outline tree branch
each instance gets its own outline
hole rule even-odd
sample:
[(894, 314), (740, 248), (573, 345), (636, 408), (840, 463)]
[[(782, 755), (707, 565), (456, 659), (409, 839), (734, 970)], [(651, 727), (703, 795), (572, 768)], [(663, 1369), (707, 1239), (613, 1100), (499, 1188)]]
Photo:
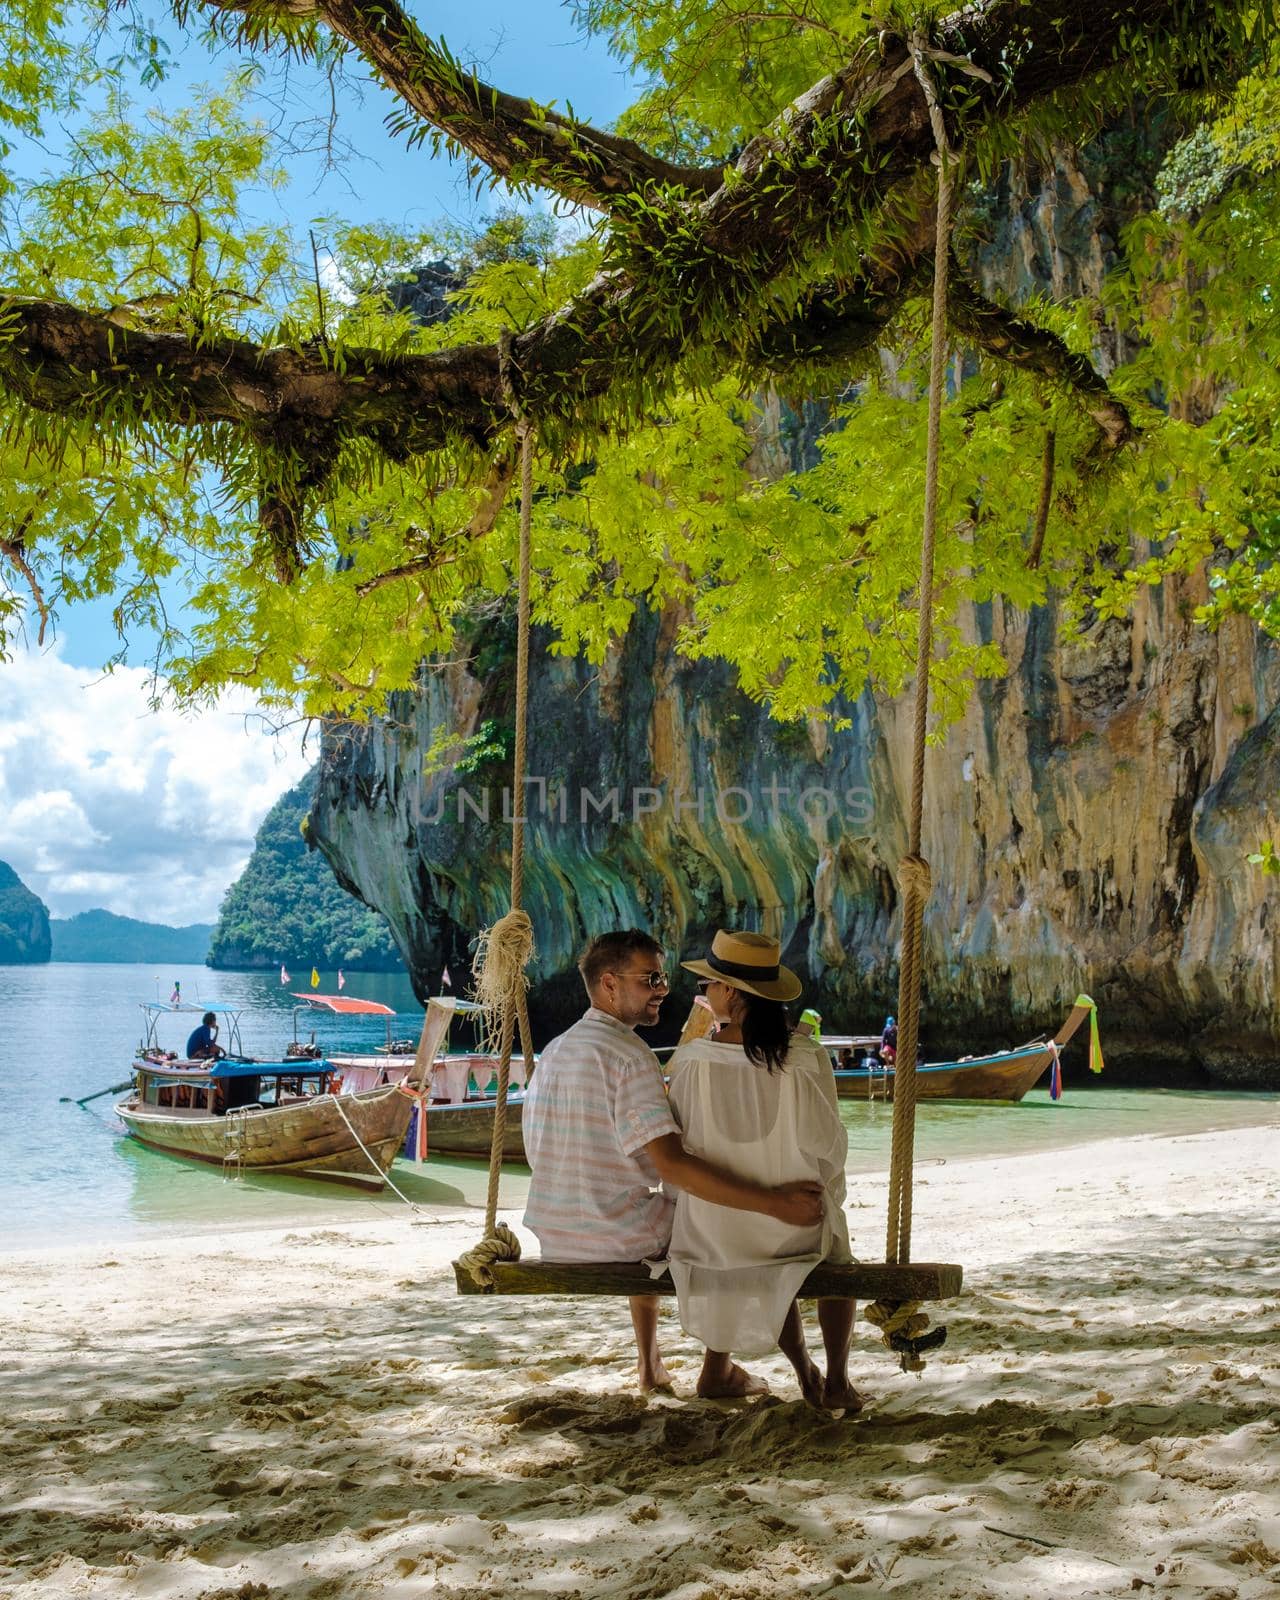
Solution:
[[(490, 532), (495, 524), (517, 472), (518, 456), (512, 451), (505, 451), (492, 463), (482, 488), (479, 505), (468, 523), (446, 542), (452, 544), (460, 540), (470, 542)], [(444, 554), (441, 545), (437, 544), (420, 556), (379, 573), (359, 584), (355, 593), (362, 598), (384, 586), (438, 568), (454, 558)]]
[(703, 198), (723, 182), (722, 167), (685, 167), (654, 156), (635, 143), (486, 84), (428, 39), (395, 0), (200, 0), (206, 9), (243, 15), (241, 34), (247, 43), (259, 37), (264, 27), (286, 18), (316, 18), (354, 45), (382, 82), (422, 120), (493, 173), (514, 184), (533, 183), (574, 204), (609, 211), (622, 198), (656, 185), (681, 189)]
[(26, 538), (34, 515), (28, 511), (12, 536), (0, 536), (0, 556), (8, 560), (21, 574), (27, 585), (30, 596), (39, 616), (38, 644), (43, 647), (51, 614), (51, 610), (39, 581), (26, 556)]
[[(747, 144), (728, 181), (703, 199), (634, 206), (618, 194), (611, 266), (569, 303), (513, 340), (521, 406), (545, 434), (575, 435), (601, 415), (599, 401), (610, 395), (613, 420), (639, 414), (676, 385), (683, 361), (697, 357), (701, 374), (777, 361), (790, 366), (823, 341), (865, 347), (917, 252), (918, 202), (928, 183), (935, 140), (902, 42), (887, 38), (876, 55), (869, 48), (799, 98), (774, 127)], [(342, 372), (315, 346), (263, 348), (232, 337), (197, 344), (185, 334), (113, 327), (105, 317), (58, 302), (0, 298), (0, 383), (37, 408), (120, 423), (121, 414), (184, 427), (231, 422), (295, 454), (363, 435), (395, 460), (430, 451), (461, 435), (486, 448), (510, 422), (496, 347), (476, 345), (398, 357), (344, 350)], [(962, 94), (947, 96), (946, 68), (940, 68), (951, 146), (962, 150), (994, 119), (1131, 59), (1133, 38), (1198, 41), (1185, 0), (1063, 0), (1050, 7), (1009, 0), (978, 0), (937, 25), (933, 37), (943, 49), (972, 58), (994, 76), (993, 84), (965, 78)], [(958, 288), (951, 303), (958, 328), (989, 351), (1083, 391), (1109, 454), (1132, 436), (1132, 420), (1095, 372), (1051, 335)], [(810, 290), (798, 316), (775, 313), (840, 234), (859, 226), (888, 241), (831, 292)], [(372, 27), (376, 0), (238, 0), (247, 18), (342, 8)], [(510, 143), (492, 153), (499, 170), (512, 171)], [(444, 132), (454, 112), (443, 101), (436, 108)], [(547, 135), (560, 153), (561, 130)]]
[(1095, 459), (1109, 457), (1135, 437), (1137, 430), (1125, 405), (1112, 392), (1086, 358), (1071, 351), (1059, 336), (984, 298), (973, 286), (953, 276), (948, 304), (952, 327), (998, 359), (1056, 382), (1073, 391), (1100, 431), (1094, 454)]
[(239, 425), (264, 444), (295, 454), (319, 449), (330, 463), (337, 442), (346, 437), (367, 436), (397, 461), (439, 448), (450, 436), (470, 436), (486, 447), (502, 410), (496, 347), (470, 345), (428, 354), (387, 356), (375, 351), (344, 350), (341, 372), (318, 345), (265, 347), (233, 338), (195, 340), (184, 333), (118, 326), (111, 314), (89, 311), (63, 302), (0, 297), (0, 384), (35, 408), (53, 414), (94, 417), (138, 414), (139, 394), (146, 394), (145, 417), (162, 426)]
[(1052, 505), (1055, 464), (1056, 434), (1051, 428), (1045, 432), (1042, 450), (1041, 471), (1041, 480), (1037, 508), (1027, 560), (1028, 568), (1034, 570), (1038, 568), (1042, 556), (1048, 521)]

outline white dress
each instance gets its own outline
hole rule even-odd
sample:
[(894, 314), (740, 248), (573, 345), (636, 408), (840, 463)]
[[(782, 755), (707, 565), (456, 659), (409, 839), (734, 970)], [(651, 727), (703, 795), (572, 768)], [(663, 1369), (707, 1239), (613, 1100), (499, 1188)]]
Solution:
[(741, 1045), (702, 1039), (680, 1047), (671, 1060), (670, 1100), (687, 1150), (740, 1176), (771, 1187), (802, 1179), (816, 1179), (825, 1186), (824, 1217), (820, 1226), (795, 1229), (762, 1214), (727, 1208), (678, 1192), (669, 1259), (684, 1329), (711, 1350), (754, 1356), (774, 1350), (788, 1309), (803, 1279), (820, 1260), (851, 1261), (847, 1223), (844, 1212), (847, 1133), (841, 1122), (829, 1058), (815, 1042), (796, 1038), (782, 1069), (771, 1073), (749, 1061)]

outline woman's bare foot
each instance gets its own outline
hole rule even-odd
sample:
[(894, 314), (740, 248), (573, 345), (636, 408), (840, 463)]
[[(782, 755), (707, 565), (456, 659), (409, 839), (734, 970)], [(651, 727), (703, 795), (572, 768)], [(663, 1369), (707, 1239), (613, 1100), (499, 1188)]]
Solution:
[(726, 1373), (717, 1372), (710, 1377), (705, 1370), (697, 1383), (697, 1393), (700, 1398), (711, 1399), (733, 1399), (768, 1394), (770, 1390), (767, 1382), (731, 1362)]
[(674, 1394), (674, 1382), (661, 1357), (657, 1356), (656, 1363), (642, 1359), (637, 1364), (638, 1384), (641, 1394), (657, 1393)]
[(821, 1404), (824, 1409), (842, 1412), (847, 1416), (855, 1415), (862, 1410), (865, 1404), (865, 1398), (851, 1385), (846, 1377), (838, 1377), (833, 1375), (828, 1377), (822, 1391)]

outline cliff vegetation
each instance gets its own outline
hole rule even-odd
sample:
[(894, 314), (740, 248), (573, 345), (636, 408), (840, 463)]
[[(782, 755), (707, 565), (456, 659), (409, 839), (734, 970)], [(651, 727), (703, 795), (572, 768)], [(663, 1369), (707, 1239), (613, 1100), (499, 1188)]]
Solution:
[(0, 964), (25, 964), (48, 962), (51, 950), (50, 924), (47, 910), (43, 903), (22, 881), (7, 863), (0, 862)]
[(314, 774), (285, 794), (272, 808), (258, 830), (253, 851), (243, 873), (227, 891), (208, 945), (209, 966), (236, 969), (271, 968), (282, 964), (304, 970), (401, 971), (404, 966), (384, 918), (341, 888), (325, 858), (310, 849), (301, 829), (314, 796)]
[(52, 959), (61, 962), (166, 962), (198, 965), (205, 962), (214, 925), (198, 924), (175, 927), (155, 924), (117, 915), (102, 909), (93, 909), (64, 920), (51, 921)]

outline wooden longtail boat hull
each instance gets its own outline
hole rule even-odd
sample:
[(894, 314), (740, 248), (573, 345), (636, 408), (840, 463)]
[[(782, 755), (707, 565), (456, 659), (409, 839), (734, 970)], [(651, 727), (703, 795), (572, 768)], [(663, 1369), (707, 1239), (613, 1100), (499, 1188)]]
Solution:
[[(177, 1113), (132, 1099), (115, 1107), (128, 1132), (143, 1144), (166, 1153), (213, 1165), (229, 1172), (274, 1173), (344, 1182), (381, 1190), (389, 1168), (403, 1145), (414, 1101), (394, 1086), (349, 1096), (322, 1095), (283, 1106), (229, 1111), (225, 1116)], [(363, 1152), (353, 1136), (353, 1129), (369, 1154)]]
[[(488, 1160), (494, 1127), (495, 1106), (493, 1102), (475, 1101), (444, 1105), (430, 1105), (427, 1111), (427, 1154), (469, 1156)], [(504, 1157), (509, 1160), (526, 1162), (522, 1132), (522, 1100), (508, 1101), (504, 1143)]]
[[(221, 1168), (226, 1174), (271, 1173), (325, 1179), (379, 1190), (403, 1144), (415, 1100), (394, 1084), (344, 1096), (324, 1092), (265, 1107), (232, 1107), (220, 1117), (203, 1108), (166, 1106), (147, 1098), (147, 1084), (155, 1079), (181, 1087), (188, 1076), (184, 1067), (170, 1069), (135, 1061), (137, 1084), (133, 1096), (115, 1107), (129, 1134), (151, 1148)], [(421, 1083), (448, 1030), (453, 1005), (431, 1000), (412, 1073), (412, 1083)], [(278, 1063), (248, 1064), (280, 1085), (281, 1080), (309, 1074)], [(323, 1061), (310, 1063), (323, 1084), (329, 1066)], [(220, 1063), (201, 1075), (207, 1084), (222, 1070)], [(198, 1091), (202, 1081), (193, 1075), (189, 1087)]]
[[(945, 1063), (921, 1063), (916, 1070), (918, 1100), (978, 1100), (1019, 1101), (1051, 1067), (1055, 1045), (1059, 1050), (1069, 1041), (1088, 1014), (1088, 1007), (1075, 1006), (1053, 1041), (1037, 1042), (1008, 1052)], [(892, 1100), (895, 1070), (857, 1068), (834, 1073), (840, 1098)]]

